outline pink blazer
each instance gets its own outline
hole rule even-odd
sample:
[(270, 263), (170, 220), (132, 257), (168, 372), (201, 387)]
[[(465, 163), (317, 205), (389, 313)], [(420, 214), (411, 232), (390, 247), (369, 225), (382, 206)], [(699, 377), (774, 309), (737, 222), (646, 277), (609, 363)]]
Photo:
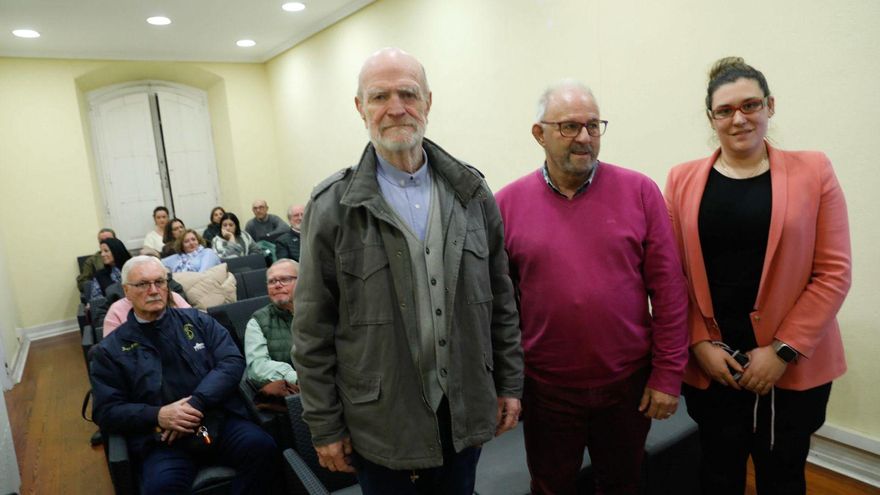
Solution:
[[(796, 349), (802, 355), (790, 365), (776, 385), (784, 389), (803, 390), (829, 382), (847, 371), (840, 331), (836, 316), (851, 285), (851, 250), (845, 199), (828, 158), (820, 152), (778, 150), (767, 144), (772, 186), (772, 207), (768, 243), (757, 298), (750, 318), (758, 346), (767, 346), (776, 338)], [(711, 167), (721, 150), (717, 150), (712, 156), (678, 165), (668, 173), (665, 195), (689, 285), (689, 328), (691, 345), (706, 340), (721, 340), (721, 334), (714, 316), (698, 229), (699, 208)], [(694, 387), (707, 388), (710, 380), (692, 357), (686, 369), (684, 381)]]

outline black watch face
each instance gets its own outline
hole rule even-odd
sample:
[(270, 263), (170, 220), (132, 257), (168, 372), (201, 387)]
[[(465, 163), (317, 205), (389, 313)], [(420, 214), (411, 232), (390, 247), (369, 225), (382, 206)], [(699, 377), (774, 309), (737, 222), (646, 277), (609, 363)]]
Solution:
[(783, 360), (788, 363), (792, 362), (795, 358), (797, 354), (794, 350), (789, 347), (782, 347), (777, 351), (777, 355)]

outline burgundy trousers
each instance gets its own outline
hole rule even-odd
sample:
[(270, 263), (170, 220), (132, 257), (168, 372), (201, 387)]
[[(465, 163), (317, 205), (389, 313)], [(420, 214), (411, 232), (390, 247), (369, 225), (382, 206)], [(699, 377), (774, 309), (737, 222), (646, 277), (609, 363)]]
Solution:
[(533, 494), (564, 495), (575, 493), (577, 476), (583, 461), (584, 448), (588, 449), (592, 463), (597, 494), (637, 494), (639, 489), (645, 440), (652, 421), (637, 410), (651, 369), (644, 368), (618, 381), (599, 387), (583, 389), (553, 386), (526, 377), (523, 398), (523, 424), (528, 467), (531, 475), (531, 489)]

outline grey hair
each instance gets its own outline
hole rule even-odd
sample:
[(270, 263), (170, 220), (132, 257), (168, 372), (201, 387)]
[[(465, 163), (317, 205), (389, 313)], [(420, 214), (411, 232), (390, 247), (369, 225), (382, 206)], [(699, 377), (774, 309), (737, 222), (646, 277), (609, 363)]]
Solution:
[(300, 204), (293, 204), (289, 206), (287, 210), (287, 217), (289, 218), (292, 214), (293, 209), (297, 207), (303, 207), (304, 209), (304, 206)]
[(132, 269), (140, 265), (147, 263), (152, 263), (161, 268), (164, 274), (167, 271), (164, 265), (159, 259), (153, 256), (143, 255), (139, 255), (129, 259), (124, 265), (121, 271), (122, 284), (126, 284), (129, 283), (129, 275)]
[(547, 87), (539, 98), (537, 106), (536, 122), (540, 122), (544, 119), (550, 98), (559, 91), (563, 89), (580, 89), (588, 95), (596, 102), (596, 99), (591, 89), (586, 85), (578, 80), (571, 78), (567, 78), (556, 82)]
[(290, 264), (293, 268), (297, 270), (297, 274), (299, 270), (299, 263), (294, 260), (286, 258), (281, 258), (276, 261), (272, 263), (272, 264), (266, 272), (267, 276), (267, 282), (268, 280), (268, 272), (273, 268), (279, 265), (284, 264)]

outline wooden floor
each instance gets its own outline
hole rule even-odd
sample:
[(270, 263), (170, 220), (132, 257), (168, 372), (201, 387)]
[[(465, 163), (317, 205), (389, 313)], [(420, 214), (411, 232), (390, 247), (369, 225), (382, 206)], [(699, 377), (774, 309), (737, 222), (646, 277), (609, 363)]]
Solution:
[[(89, 386), (80, 344), (79, 332), (31, 343), (23, 380), (5, 395), (22, 481), (21, 494), (113, 494), (102, 447), (92, 448), (89, 444), (89, 439), (96, 427), (80, 418), (81, 401)], [(808, 495), (879, 495), (880, 490), (817, 466), (807, 465)], [(753, 478), (750, 468), (747, 495), (755, 494)]]
[(31, 343), (22, 381), (5, 394), (6, 401), (22, 482), (20, 494), (113, 494), (112, 487), (102, 447), (90, 447), (89, 440), (96, 426), (81, 419), (80, 412), (83, 396), (90, 388), (80, 343), (80, 334), (76, 332)]

